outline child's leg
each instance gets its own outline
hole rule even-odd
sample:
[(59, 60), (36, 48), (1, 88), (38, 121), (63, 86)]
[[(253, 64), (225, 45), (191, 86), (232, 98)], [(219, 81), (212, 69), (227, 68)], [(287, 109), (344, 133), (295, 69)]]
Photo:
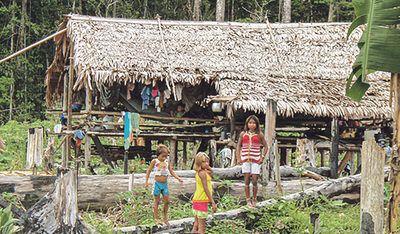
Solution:
[(205, 233), (206, 219), (204, 219), (198, 218), (198, 233), (203, 234)]
[(256, 174), (253, 174), (252, 177), (253, 193), (253, 197), (252, 206), (254, 206), (255, 208), (256, 204), (257, 195), (258, 185), (257, 187), (258, 183), (258, 176), (260, 175)]
[(198, 230), (198, 217), (197, 216), (193, 217), (195, 218), (195, 220), (193, 228), (192, 233), (196, 233)]
[(158, 212), (158, 208), (160, 200), (160, 195), (154, 195), (155, 200), (154, 207), (154, 213), (155, 219), (157, 224), (162, 224), (162, 221), (159, 220)]
[(245, 190), (245, 192), (247, 200), (247, 205), (249, 206), (251, 205), (250, 192), (250, 187), (249, 189), (250, 183), (250, 173), (244, 173)]
[(169, 203), (169, 195), (167, 194), (163, 194), (164, 202), (164, 207), (163, 220), (165, 223), (165, 224), (169, 226), (170, 225), (167, 219), (167, 215)]

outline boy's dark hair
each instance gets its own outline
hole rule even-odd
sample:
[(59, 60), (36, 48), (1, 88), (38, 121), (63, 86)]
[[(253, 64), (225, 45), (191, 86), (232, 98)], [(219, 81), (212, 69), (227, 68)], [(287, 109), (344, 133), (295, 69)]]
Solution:
[(156, 152), (157, 158), (160, 154), (164, 153), (168, 153), (169, 151), (167, 146), (163, 144), (161, 144), (157, 146)]

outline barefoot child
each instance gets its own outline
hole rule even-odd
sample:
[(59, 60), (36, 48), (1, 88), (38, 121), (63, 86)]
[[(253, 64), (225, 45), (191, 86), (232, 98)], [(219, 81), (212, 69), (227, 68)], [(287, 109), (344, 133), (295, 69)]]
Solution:
[(158, 208), (160, 201), (160, 194), (162, 194), (164, 199), (164, 205), (163, 220), (169, 227), (169, 223), (167, 219), (168, 206), (169, 202), (169, 192), (167, 178), (168, 180), (168, 170), (172, 176), (174, 176), (182, 185), (183, 180), (179, 177), (173, 171), (169, 161), (168, 162), (167, 157), (169, 152), (167, 146), (160, 144), (156, 150), (157, 159), (153, 159), (147, 172), (146, 177), (145, 188), (148, 189), (148, 181), (150, 173), (154, 168), (155, 182), (153, 192), (154, 198), (155, 196), (154, 213), (155, 219), (157, 224), (164, 224), (159, 218), (158, 213)]
[(196, 177), (196, 190), (192, 199), (193, 205), (193, 212), (195, 217), (195, 221), (194, 226), (192, 232), (197, 232), (201, 234), (204, 234), (205, 230), (205, 225), (206, 219), (208, 215), (208, 202), (212, 202), (213, 212), (216, 212), (217, 207), (212, 197), (212, 188), (211, 181), (212, 179), (209, 173), (213, 173), (213, 169), (209, 165), (209, 157), (204, 152), (200, 152), (196, 155), (195, 160), (194, 169), (196, 172), (195, 179)]
[[(243, 164), (242, 167), (242, 173), (244, 174), (245, 186), (245, 190), (247, 201), (247, 206), (256, 207), (257, 189), (257, 183), (258, 177), (260, 173), (260, 167), (267, 152), (267, 144), (263, 134), (261, 131), (259, 119), (254, 115), (250, 115), (246, 120), (244, 129), (240, 134), (236, 152), (237, 160), (239, 164)], [(253, 197), (251, 201), (250, 196), (250, 174), (253, 186)], [(265, 146), (264, 147), (262, 155), (260, 155), (261, 146)]]

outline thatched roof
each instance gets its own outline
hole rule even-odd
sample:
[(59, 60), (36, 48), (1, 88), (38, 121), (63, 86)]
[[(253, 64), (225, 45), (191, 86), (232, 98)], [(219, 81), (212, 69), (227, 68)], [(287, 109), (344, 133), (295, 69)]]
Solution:
[(378, 73), (369, 77), (372, 85), (360, 104), (345, 96), (345, 85), (358, 51), (357, 44), (361, 31), (356, 31), (347, 42), (346, 35), (350, 23), (314, 23), (268, 24), (165, 21), (117, 19), (70, 15), (59, 29), (67, 28), (67, 35), (58, 39), (58, 46), (54, 62), (47, 72), (46, 83), (48, 87), (48, 102), (53, 98), (55, 81), (59, 81), (60, 72), (64, 66), (66, 48), (73, 42), (73, 60), (77, 78), (74, 88), (79, 89), (95, 80), (109, 84), (116, 82), (140, 81), (144, 79), (165, 79), (172, 88), (172, 83), (187, 82), (191, 84), (199, 84), (203, 79), (214, 84), (220, 96), (229, 96), (234, 107), (259, 112), (265, 112), (268, 100), (273, 100), (277, 102), (278, 115), (291, 116), (296, 113), (326, 117), (337, 117), (347, 119), (392, 118), (392, 112), (389, 103), (390, 75), (386, 73)]

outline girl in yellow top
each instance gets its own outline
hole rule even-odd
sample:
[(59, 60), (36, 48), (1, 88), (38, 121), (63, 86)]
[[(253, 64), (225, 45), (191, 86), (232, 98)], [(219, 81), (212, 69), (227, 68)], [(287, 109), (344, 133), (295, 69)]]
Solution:
[(217, 207), (212, 197), (212, 187), (211, 183), (212, 177), (208, 174), (213, 173), (213, 169), (209, 165), (209, 157), (204, 152), (200, 152), (196, 155), (195, 160), (194, 169), (196, 172), (195, 179), (196, 177), (196, 190), (192, 199), (193, 205), (193, 213), (195, 217), (195, 221), (194, 226), (192, 231), (193, 233), (197, 232), (201, 234), (204, 234), (205, 230), (205, 225), (208, 214), (208, 202), (212, 202), (213, 212), (216, 212)]

